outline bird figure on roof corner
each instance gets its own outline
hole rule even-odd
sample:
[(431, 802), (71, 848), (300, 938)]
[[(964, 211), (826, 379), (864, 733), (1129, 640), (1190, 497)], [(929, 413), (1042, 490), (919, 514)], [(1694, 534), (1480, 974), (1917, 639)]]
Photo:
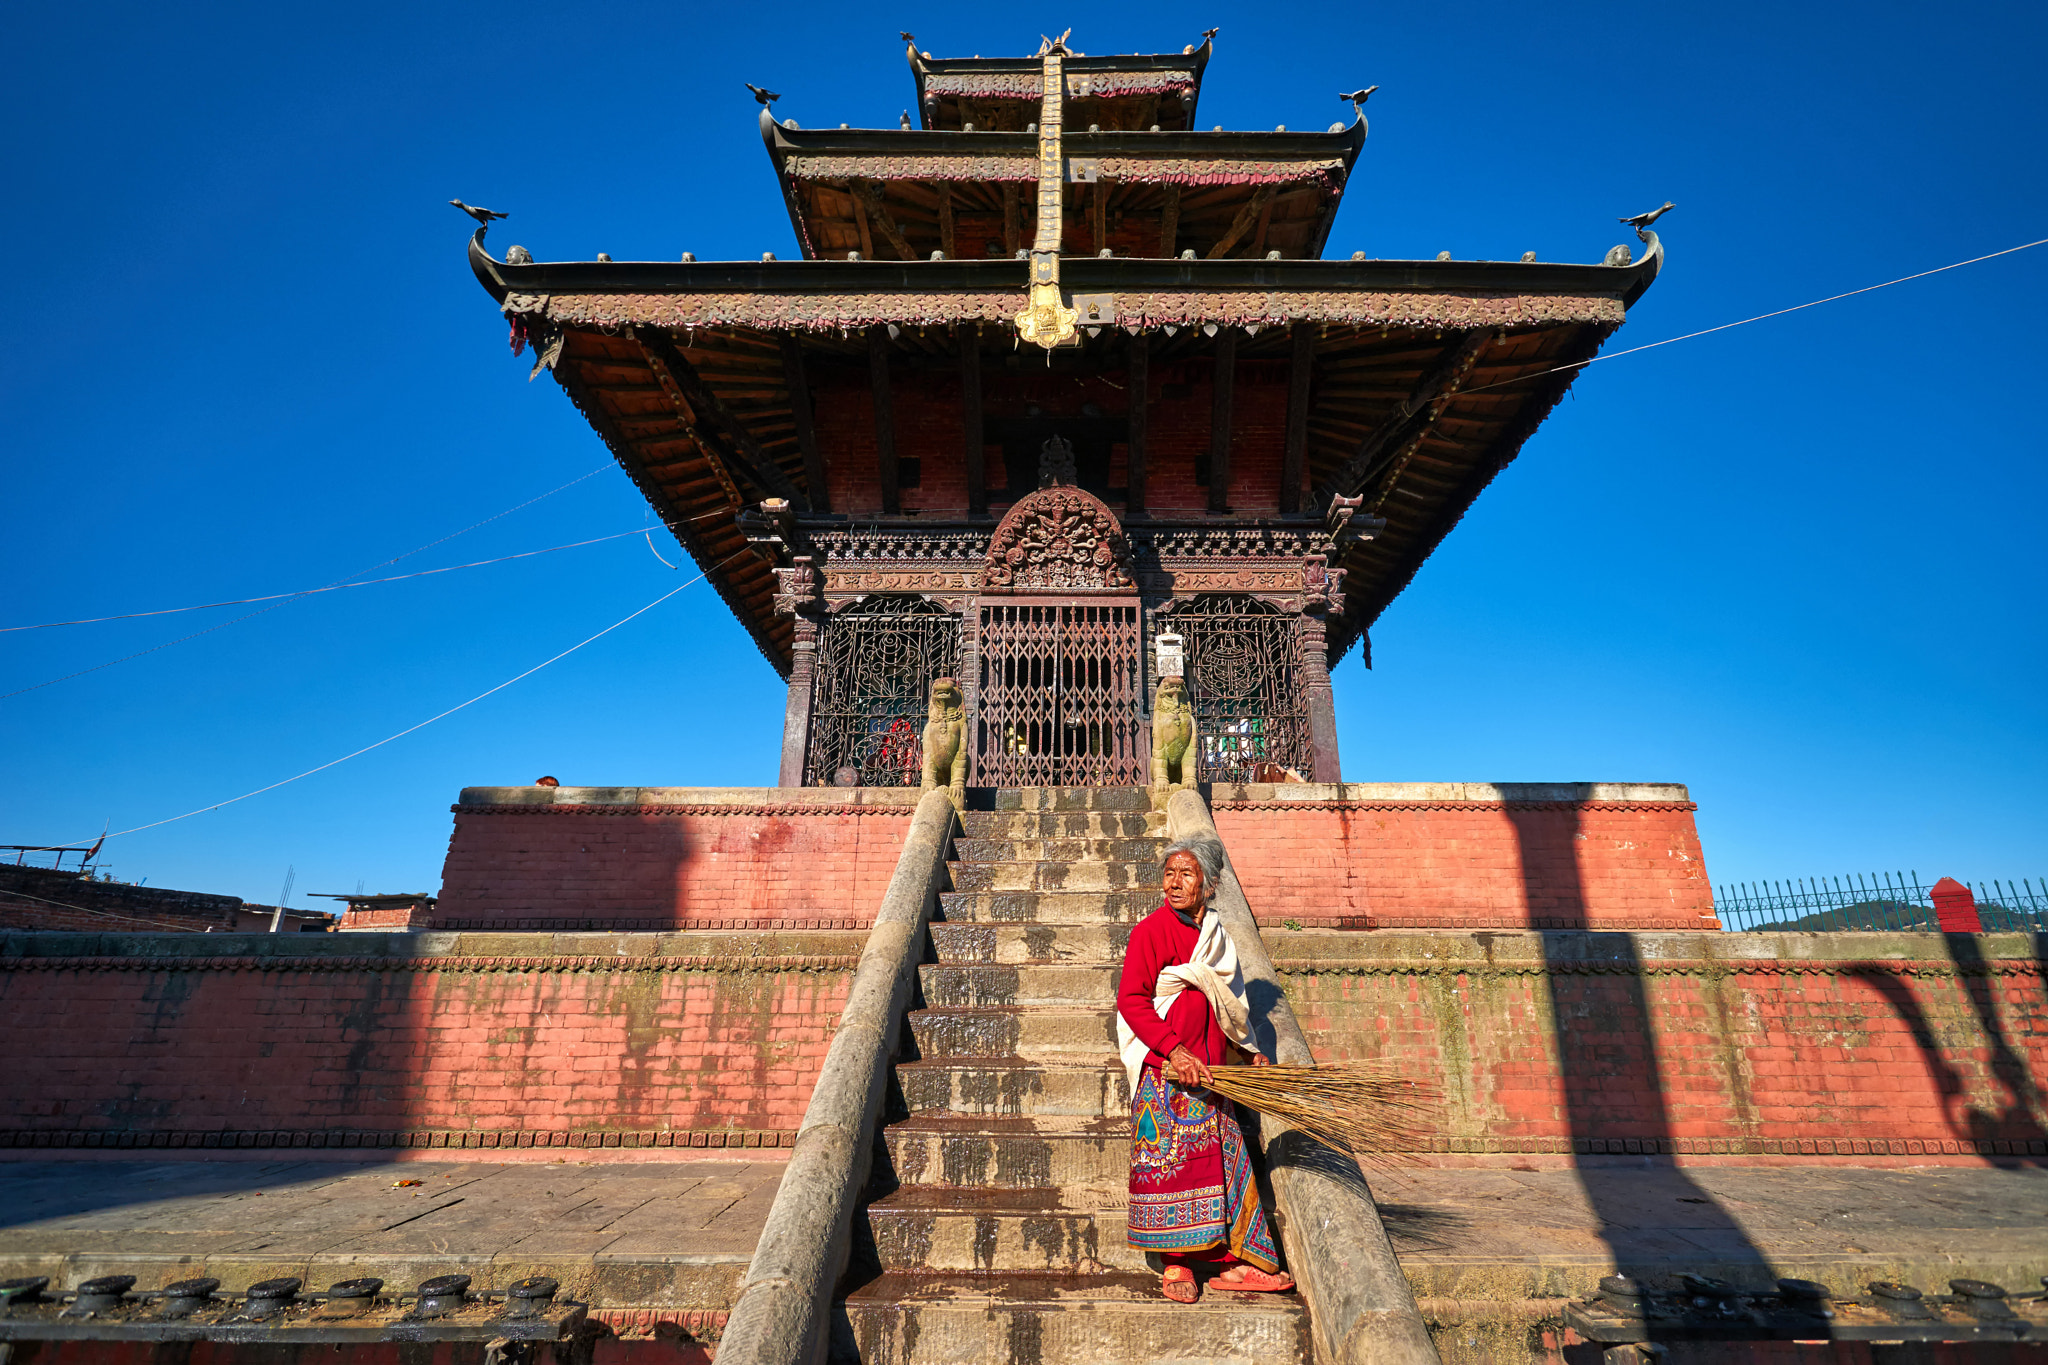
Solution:
[(1620, 218), (1619, 222), (1634, 227), (1642, 240), (1648, 241), (1647, 230), (1662, 216), (1675, 208), (1675, 203), (1667, 200), (1661, 207), (1641, 214)]
[(781, 98), (780, 94), (760, 87), (748, 82), (743, 82), (758, 103), (764, 107), (770, 106)]
[(906, 109), (900, 115), (899, 125), (901, 130), (908, 131), (913, 129), (913, 123)]
[(1376, 84), (1348, 93), (1340, 92), (1339, 98), (1352, 103), (1356, 109), (1362, 112), (1363, 107), (1372, 94), (1380, 87)]
[(507, 218), (509, 214), (467, 204), (459, 199), (450, 199), (449, 203), (471, 217), (486, 229), (492, 221)]

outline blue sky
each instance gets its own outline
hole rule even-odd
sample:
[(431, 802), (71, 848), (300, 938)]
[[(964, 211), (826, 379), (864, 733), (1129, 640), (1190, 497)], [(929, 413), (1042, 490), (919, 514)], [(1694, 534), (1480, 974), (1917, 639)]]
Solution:
[[(1220, 23), (1201, 122), (1318, 128), (1343, 115), (1335, 91), (1382, 84), (1330, 254), (1596, 260), (1625, 235), (1614, 219), (1672, 198), (1666, 271), (1612, 345), (1633, 346), (2046, 237), (2041, 6), (1988, 5), (1950, 22), (1908, 5), (1265, 7), (733, 7), (493, 4), (489, 6), (39, 6), (13, 16), (0, 245), (15, 282), (12, 346), (0, 379), (7, 626), (248, 596), (325, 584), (416, 549), (610, 462), (561, 393), (506, 352), (504, 323), (468, 273), (453, 195), (513, 213), (491, 238), (549, 257), (795, 254), (742, 79), (775, 87), (800, 123), (892, 126), (910, 91), (896, 29), (938, 54), (1023, 54), (1059, 27), (1085, 52), (1173, 49)], [(1345, 774), (1352, 780), (1659, 780), (1691, 783), (1715, 881), (1897, 868), (1976, 879), (2048, 872), (2041, 400), (2048, 248), (1594, 367), (1378, 625), (1371, 673), (1352, 655), (1337, 672)], [(611, 624), (681, 581), (635, 537), (520, 562), (308, 599), (0, 704), (0, 842), (68, 841), (178, 815), (324, 763), (465, 700)], [(352, 762), (246, 802), (110, 843), (114, 876), (272, 901), (292, 865), (298, 893), (435, 887), (458, 789), (492, 783), (772, 784), (782, 686), (714, 596), (699, 587), (489, 700)], [(637, 528), (648, 516), (624, 476), (611, 469), (384, 571), (460, 563)], [(33, 685), (230, 620), (233, 610), (0, 636), (0, 692)]]

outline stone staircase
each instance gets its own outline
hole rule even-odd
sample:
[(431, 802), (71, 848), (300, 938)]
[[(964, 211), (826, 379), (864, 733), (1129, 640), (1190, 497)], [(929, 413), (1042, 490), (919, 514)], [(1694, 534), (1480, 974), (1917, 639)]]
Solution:
[(1207, 1291), (1193, 1308), (1164, 1300), (1143, 1255), (1125, 1245), (1129, 1088), (1114, 1054), (1114, 989), (1129, 927), (1159, 905), (1157, 859), (1166, 841), (1164, 816), (1143, 788), (1001, 790), (994, 811), (968, 811), (922, 975), (922, 1006), (911, 1013), (863, 1219), (856, 1217), (854, 1257), (830, 1358), (876, 1365), (964, 1362), (986, 1365), (1193, 1361), (1249, 1365), (1309, 1360), (1307, 1314), (1297, 1297)]

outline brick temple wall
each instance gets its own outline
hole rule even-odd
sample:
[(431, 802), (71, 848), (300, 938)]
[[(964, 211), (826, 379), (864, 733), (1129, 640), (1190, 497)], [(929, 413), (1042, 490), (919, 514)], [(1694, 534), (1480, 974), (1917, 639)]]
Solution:
[(0, 935), (0, 1005), (14, 1059), (0, 1085), (0, 1147), (724, 1148), (789, 1146), (835, 1027), (864, 935), (856, 933), (635, 935), (212, 935), (200, 939), (139, 935)]
[(1442, 1090), (1445, 1120), (1430, 1161), (1461, 1164), (1547, 1164), (1661, 1154), (1689, 1162), (1916, 1164), (2048, 1156), (2048, 987), (2038, 944), (2029, 935), (1813, 934), (1356, 933), (1263, 931), (1300, 1020), (1320, 1060), (1383, 1059)]
[(607, 929), (863, 928), (871, 923), (892, 875), (917, 797), (916, 789), (622, 788), (465, 788), (458, 804), (434, 924), (441, 929)]
[(1718, 927), (1691, 803), (1682, 784), (1594, 784), (1369, 783), (1288, 785), (1216, 785), (1211, 794), (1216, 823), (1261, 924), (1338, 928), (1572, 928), (1686, 930)]

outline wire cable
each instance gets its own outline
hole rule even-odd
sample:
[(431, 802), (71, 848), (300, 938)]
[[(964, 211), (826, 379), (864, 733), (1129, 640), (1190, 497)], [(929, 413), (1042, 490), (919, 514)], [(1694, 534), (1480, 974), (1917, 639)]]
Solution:
[(2048, 244), (2048, 239), (2041, 239), (2020, 245), (1891, 280), (1728, 323), (1563, 365), (1510, 379), (1459, 390), (1461, 396), (1524, 382), (1665, 346), (1801, 311), (1844, 299), (1872, 292)]
[(600, 543), (646, 533), (642, 528), (556, 546), (484, 560), (392, 576), (339, 583), (323, 587), (256, 597), (92, 618), (0, 628), (0, 634), (135, 619), (310, 596), (344, 589), (390, 583), (512, 561)]
[[(741, 550), (688, 581), (669, 590), (649, 603), (578, 643), (489, 689), (422, 721), (340, 757), (281, 780), (228, 799), (170, 817), (100, 836), (109, 839), (156, 828), (219, 809), (277, 789), (336, 766), (389, 744), (487, 698), (509, 687), (609, 634), (695, 584), (748, 551)], [(51, 847), (69, 848), (83, 846), (78, 843)]]
[[(245, 620), (277, 609), (321, 589), (313, 589), (289, 595), (269, 606), (136, 652), (36, 684), (0, 694), (2, 701), (114, 666), (226, 628)], [(397, 563), (504, 517), (574, 486), (614, 466), (609, 461), (564, 484), (492, 516), (399, 555), (343, 576), (328, 587), (339, 587), (360, 576)]]

